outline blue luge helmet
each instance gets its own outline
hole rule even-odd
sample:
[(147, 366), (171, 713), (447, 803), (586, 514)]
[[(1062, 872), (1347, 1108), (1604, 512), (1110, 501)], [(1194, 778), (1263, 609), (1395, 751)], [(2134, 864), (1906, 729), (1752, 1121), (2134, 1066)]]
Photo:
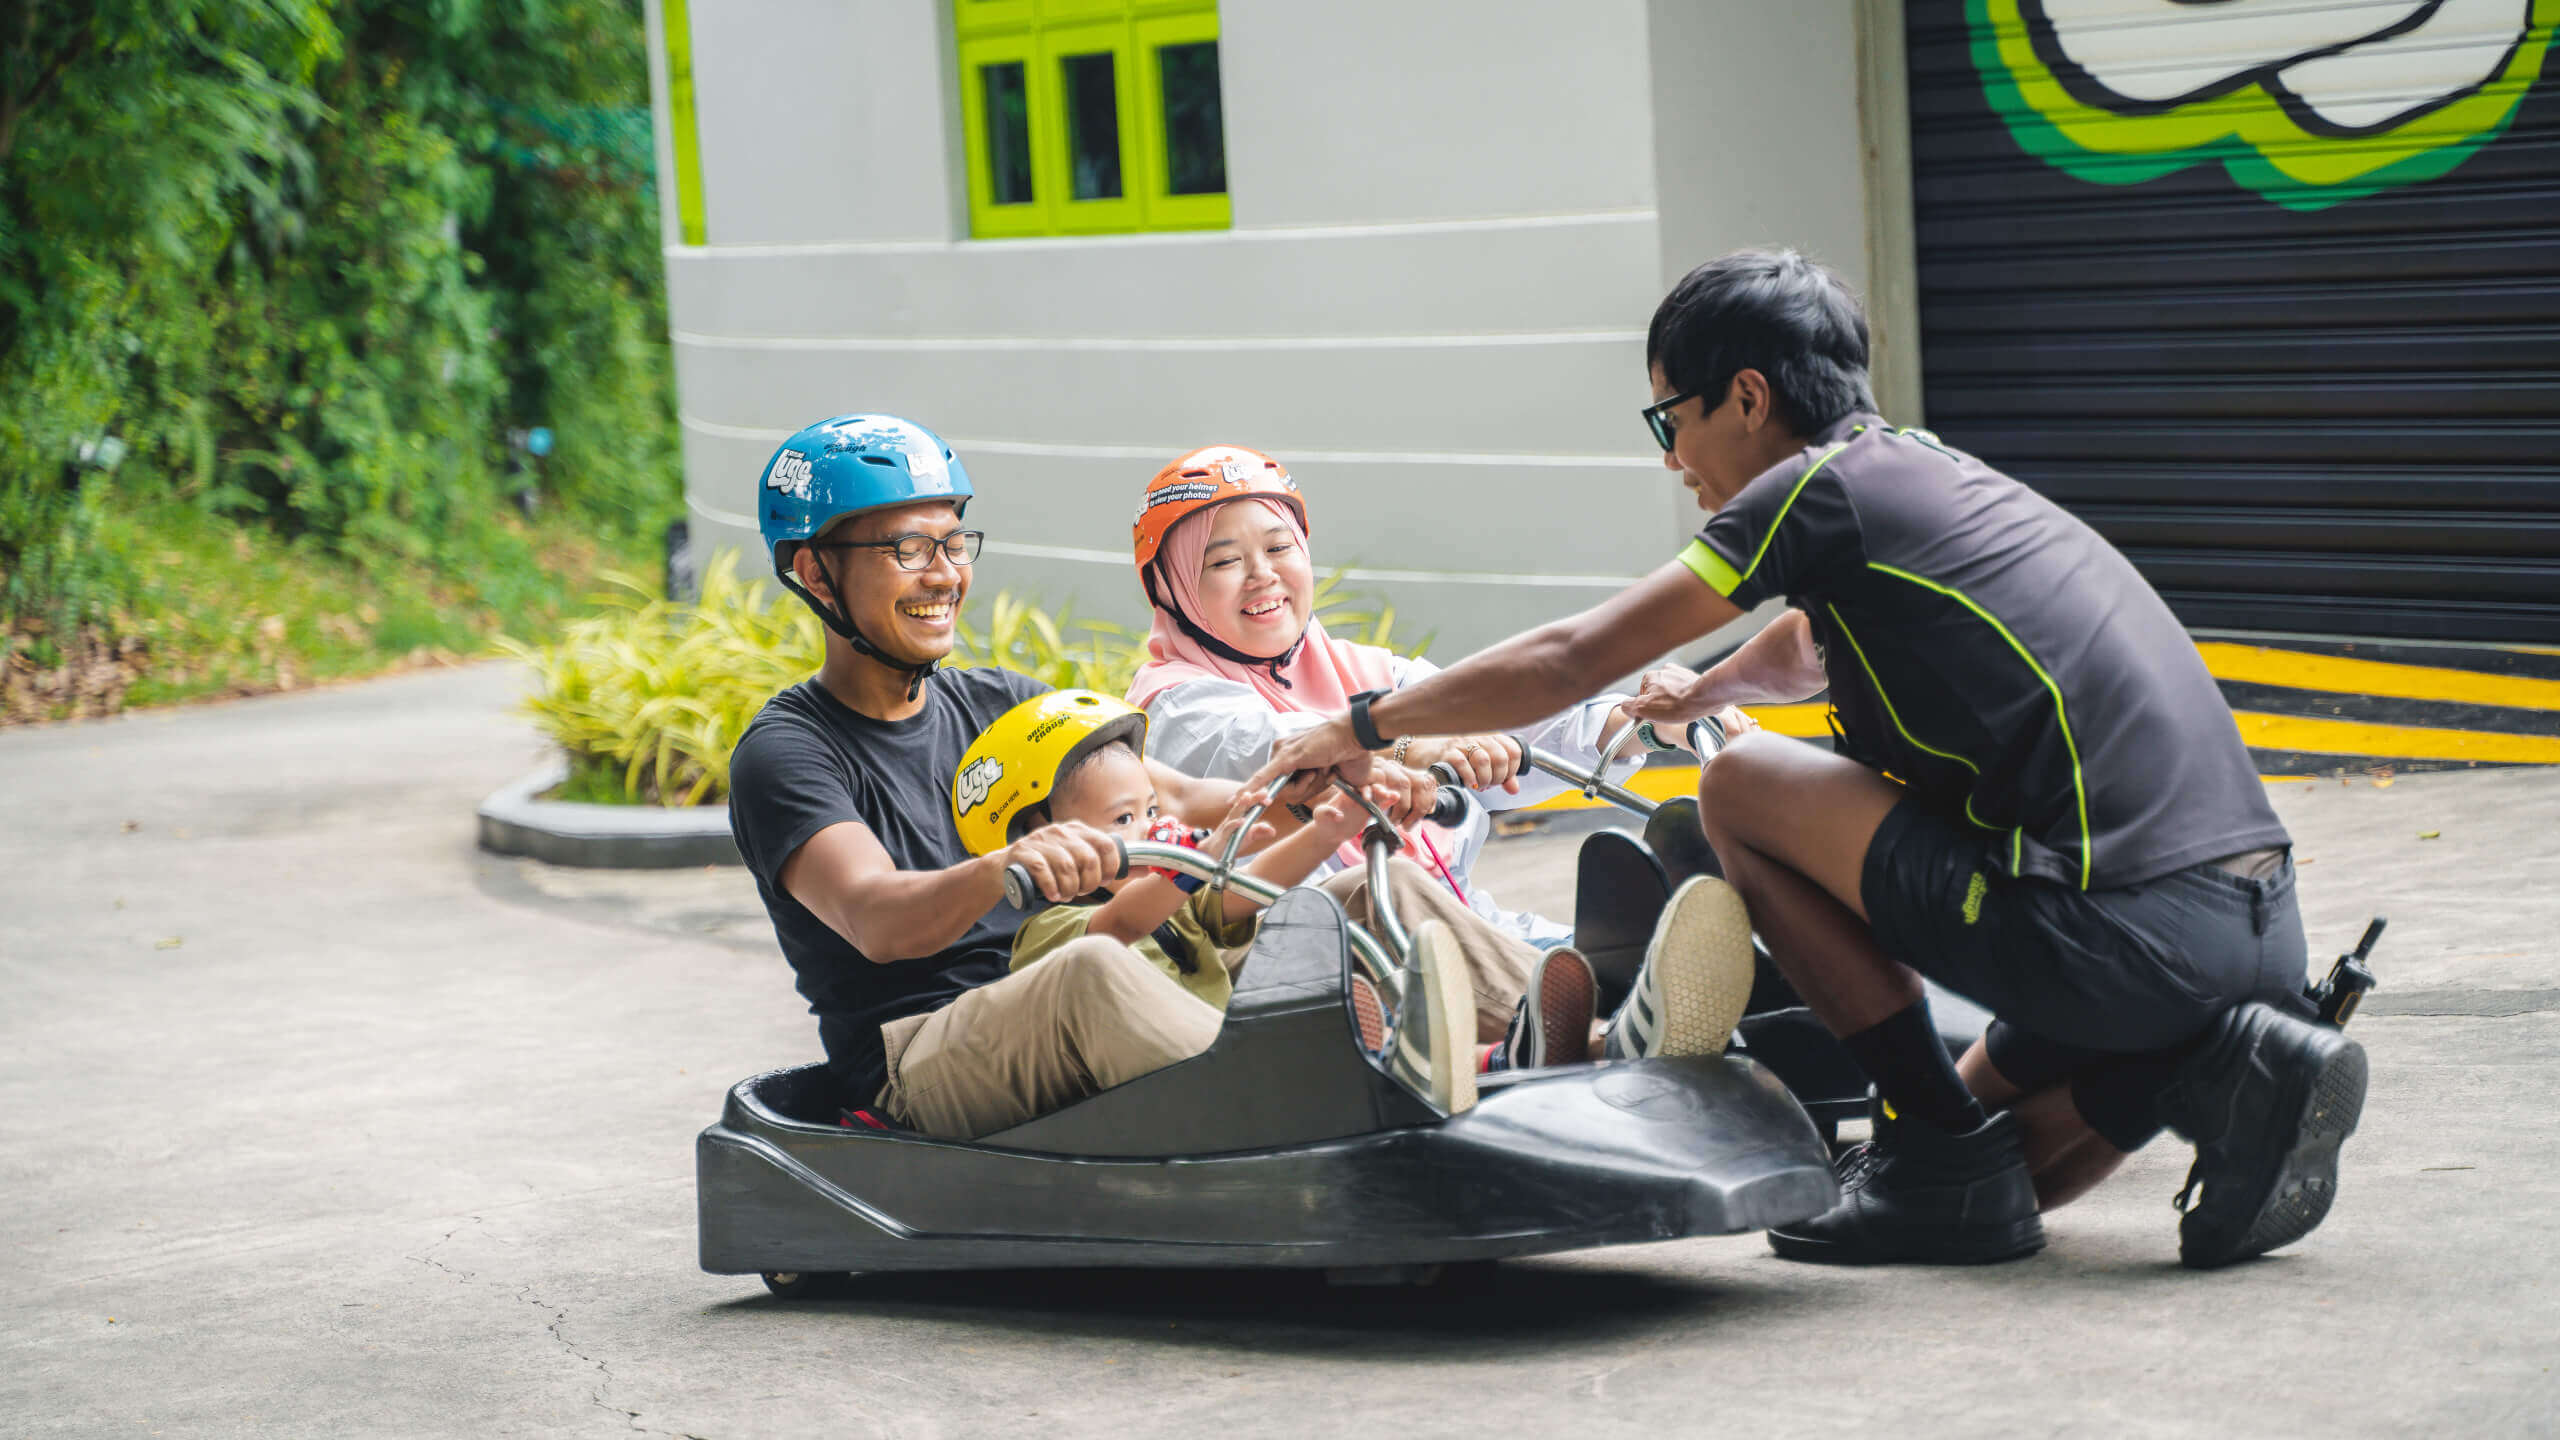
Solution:
[(759, 529), (778, 578), (857, 651), (909, 676), (911, 699), (934, 665), (915, 666), (882, 652), (855, 629), (849, 613), (822, 603), (799, 583), (790, 565), (792, 552), (844, 516), (925, 500), (950, 500), (962, 514), (974, 493), (966, 469), (938, 435), (913, 422), (889, 415), (856, 413), (839, 416), (812, 425), (789, 437), (764, 466), (759, 487)]
[(964, 511), (973, 491), (966, 469), (938, 435), (908, 420), (881, 414), (847, 414), (811, 425), (788, 438), (763, 468), (759, 493), (759, 531), (779, 571), (788, 571), (784, 543), (807, 540), (844, 515), (922, 500), (949, 499)]

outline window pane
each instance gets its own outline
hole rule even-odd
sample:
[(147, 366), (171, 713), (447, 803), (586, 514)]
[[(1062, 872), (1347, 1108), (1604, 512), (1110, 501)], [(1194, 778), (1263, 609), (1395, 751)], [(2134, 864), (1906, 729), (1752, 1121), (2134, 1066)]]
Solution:
[(981, 75), (991, 203), (998, 205), (1027, 204), (1033, 200), (1024, 63), (1018, 61), (981, 66)]
[(1075, 200), (1115, 199), (1123, 196), (1113, 54), (1103, 53), (1064, 57), (1062, 66), (1068, 113), (1072, 195)]
[(1213, 194), (1226, 192), (1223, 152), (1223, 130), (1216, 42), (1212, 41), (1164, 47), (1158, 50), (1165, 120), (1169, 190), (1174, 195)]

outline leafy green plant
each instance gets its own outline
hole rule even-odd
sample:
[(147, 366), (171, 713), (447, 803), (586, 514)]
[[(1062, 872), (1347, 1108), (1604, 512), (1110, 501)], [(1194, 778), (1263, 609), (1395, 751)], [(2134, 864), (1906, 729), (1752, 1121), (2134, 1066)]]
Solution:
[(1002, 590), (991, 601), (986, 627), (972, 626), (965, 611), (957, 626), (954, 664), (998, 666), (1037, 678), (1059, 689), (1086, 689), (1112, 695), (1123, 694), (1146, 655), (1143, 633), (1109, 621), (1075, 617), (1071, 602), (1052, 617), (1033, 599), (1020, 599)]
[[(825, 656), (821, 623), (799, 599), (738, 575), (736, 553), (723, 552), (705, 569), (699, 599), (688, 605), (660, 598), (630, 577), (613, 576), (614, 590), (597, 598), (598, 613), (569, 622), (558, 642), (539, 645), (502, 637), (496, 647), (534, 668), (538, 687), (524, 708), (568, 758), (570, 775), (554, 798), (591, 802), (690, 805), (721, 802), (726, 797), (730, 754), (749, 721), (774, 693), (815, 673)], [(963, 611), (950, 664), (956, 667), (998, 665), (1067, 688), (1121, 695), (1146, 655), (1143, 632), (1111, 621), (1076, 616), (1071, 603), (1052, 615), (1035, 600), (1000, 591), (987, 603), (983, 625)], [(1345, 638), (1383, 645), (1394, 624), (1391, 605), (1354, 610), (1337, 573), (1320, 584), (1316, 595), (1329, 631)]]
[(774, 693), (815, 673), (824, 656), (821, 623), (803, 604), (738, 576), (735, 553), (724, 553), (704, 570), (699, 598), (688, 605), (664, 599), (631, 578), (617, 575), (597, 614), (568, 622), (559, 641), (538, 646), (505, 636), (496, 647), (534, 667), (539, 687), (524, 708), (569, 758), (579, 799), (604, 799), (602, 781), (618, 778), (621, 802), (679, 806), (725, 800), (730, 755), (748, 723)]
[(1395, 651), (1409, 658), (1421, 658), (1436, 638), (1436, 630), (1425, 632), (1421, 640), (1409, 647), (1399, 647), (1392, 637), (1396, 618), (1395, 606), (1380, 595), (1373, 609), (1367, 606), (1344, 586), (1344, 570), (1338, 569), (1318, 579), (1311, 597), (1311, 610), (1330, 634), (1337, 638)]

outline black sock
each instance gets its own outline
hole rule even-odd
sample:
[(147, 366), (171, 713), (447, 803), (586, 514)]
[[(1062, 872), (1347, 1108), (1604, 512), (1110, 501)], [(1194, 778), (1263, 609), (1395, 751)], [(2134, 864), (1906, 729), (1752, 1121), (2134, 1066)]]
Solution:
[(1881, 1096), (1898, 1115), (1906, 1115), (1950, 1134), (1968, 1133), (1986, 1122), (1988, 1116), (1965, 1087), (1934, 1028), (1925, 998), (1841, 1042), (1878, 1087)]

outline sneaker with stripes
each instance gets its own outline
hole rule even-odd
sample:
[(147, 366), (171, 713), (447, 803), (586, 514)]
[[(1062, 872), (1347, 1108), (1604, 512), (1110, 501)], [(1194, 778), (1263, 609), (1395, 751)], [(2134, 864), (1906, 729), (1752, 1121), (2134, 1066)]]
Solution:
[(1597, 981), (1591, 966), (1577, 950), (1565, 945), (1544, 953), (1535, 964), (1505, 1040), (1492, 1048), (1483, 1067), (1486, 1071), (1539, 1068), (1547, 1066), (1587, 1062), (1597, 1001)]
[(1744, 1011), (1755, 978), (1750, 922), (1740, 895), (1721, 878), (1701, 875), (1687, 880), (1675, 891), (1661, 913), (1632, 991), (1607, 1028), (1602, 1054), (1611, 1059), (1722, 1054)]

